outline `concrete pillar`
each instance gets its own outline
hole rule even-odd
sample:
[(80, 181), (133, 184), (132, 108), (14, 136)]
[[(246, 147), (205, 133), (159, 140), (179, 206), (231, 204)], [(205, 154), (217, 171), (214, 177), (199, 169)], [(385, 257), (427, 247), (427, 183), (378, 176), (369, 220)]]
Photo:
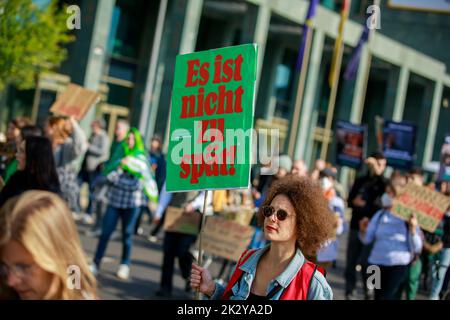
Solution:
[[(361, 56), (357, 73), (354, 92), (353, 94), (352, 107), (350, 113), (349, 121), (353, 123), (360, 123), (362, 116), (364, 107), (365, 97), (363, 97), (363, 93), (366, 93), (367, 90), (364, 90), (368, 79), (368, 74), (370, 71), (369, 65), (370, 61), (370, 54), (369, 49), (367, 45), (365, 45), (362, 50)], [(353, 170), (347, 167), (342, 167), (340, 174), (340, 182), (346, 191), (349, 186), (350, 175)]]
[(271, 11), (267, 0), (259, 6), (254, 35), (253, 42), (258, 44), (258, 53), (257, 60), (258, 58), (257, 69), (257, 75), (255, 87), (255, 96), (257, 96), (264, 58), (266, 44), (270, 25)]
[[(202, 10), (203, 0), (175, 0), (168, 3), (168, 11), (164, 27), (160, 52), (160, 56), (156, 74), (156, 80), (154, 90), (155, 94), (152, 100), (151, 108), (158, 108), (154, 111), (156, 114), (154, 124), (154, 132), (164, 136), (169, 124), (169, 114), (173, 84), (175, 63), (176, 55), (192, 52), (195, 50), (197, 36)], [(158, 81), (158, 77), (161, 77), (161, 81)]]
[(422, 166), (428, 163), (432, 160), (432, 156), (435, 140), (438, 122), (440, 108), (442, 99), (443, 89), (443, 83), (438, 81), (435, 85), (433, 95), (431, 111), (430, 117), (427, 128), (427, 133), (422, 162)]
[(360, 123), (364, 107), (365, 97), (362, 95), (366, 93), (365, 86), (368, 78), (368, 74), (370, 71), (369, 65), (370, 61), (370, 53), (367, 44), (362, 50), (361, 56), (358, 69), (353, 98), (351, 111), (350, 116), (350, 122), (356, 123)]
[(156, 25), (154, 29), (152, 49), (149, 58), (149, 63), (146, 76), (143, 97), (142, 106), (140, 114), (139, 129), (145, 138), (145, 142), (149, 142), (149, 137), (153, 135), (155, 120), (157, 109), (157, 104), (150, 108), (152, 99), (154, 98), (154, 90), (157, 73), (158, 61), (160, 53), (160, 48), (168, 1), (169, 0), (160, 0), (156, 21)]
[(294, 155), (295, 159), (304, 159), (306, 152), (306, 141), (312, 139), (313, 132), (310, 129), (310, 125), (312, 118), (312, 114), (315, 104), (315, 94), (318, 90), (319, 82), (318, 82), (325, 38), (324, 33), (317, 29), (314, 34), (309, 64), (309, 68), (305, 86), (305, 92), (301, 108), (300, 123), (298, 130), (297, 138)]
[[(78, 37), (73, 59), (79, 59), (79, 57), (87, 57), (80, 63), (74, 63), (74, 67), (72, 77), (72, 81), (94, 91), (98, 91), (103, 72), (103, 65), (104, 65), (109, 33), (115, 2), (115, 0), (97, 0), (95, 1), (87, 0), (82, 1), (81, 15), (82, 19), (81, 25), (81, 29), (76, 31), (81, 33), (79, 39)], [(81, 122), (82, 127), (89, 136), (90, 133), (90, 124), (95, 116), (95, 108), (91, 108), (84, 118)], [(90, 44), (87, 47), (86, 43)]]
[(202, 12), (203, 0), (188, 0), (186, 7), (186, 14), (182, 31), (182, 36), (180, 46), (179, 54), (184, 54), (194, 52), (195, 48), (200, 20)]
[(386, 92), (384, 99), (384, 106), (383, 111), (381, 115), (382, 116), (387, 119), (391, 119), (394, 111), (395, 101), (397, 94), (397, 89), (399, 81), (400, 69), (396, 68), (391, 68), (387, 77)]
[(400, 72), (399, 80), (398, 82), (395, 101), (394, 108), (392, 115), (392, 119), (395, 121), (401, 121), (403, 117), (404, 110), (407, 93), (408, 86), (410, 74), (409, 68), (402, 66)]

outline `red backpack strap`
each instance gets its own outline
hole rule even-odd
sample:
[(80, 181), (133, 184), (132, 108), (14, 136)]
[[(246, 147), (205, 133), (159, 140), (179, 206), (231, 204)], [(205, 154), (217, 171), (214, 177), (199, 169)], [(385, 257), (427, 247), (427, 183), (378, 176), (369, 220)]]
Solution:
[(239, 260), (235, 270), (229, 282), (228, 283), (226, 288), (221, 298), (221, 300), (229, 300), (229, 299), (231, 295), (231, 289), (236, 283), (240, 278), (243, 272), (240, 268), (252, 255), (256, 250), (257, 249), (247, 249), (241, 256)]
[(280, 298), (282, 300), (307, 300), (310, 287), (314, 277), (316, 270), (322, 273), (325, 272), (323, 268), (319, 267), (310, 261), (306, 261), (299, 270), (294, 278), (286, 289), (285, 289)]

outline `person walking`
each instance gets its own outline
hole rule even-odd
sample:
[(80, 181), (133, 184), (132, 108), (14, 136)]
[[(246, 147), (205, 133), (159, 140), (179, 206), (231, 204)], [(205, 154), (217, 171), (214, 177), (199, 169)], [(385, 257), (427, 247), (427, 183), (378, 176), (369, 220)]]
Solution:
[[(114, 162), (116, 167), (108, 173), (107, 178), (110, 184), (108, 195), (108, 207), (103, 222), (102, 230), (91, 269), (94, 274), (97, 274), (101, 264), (101, 261), (106, 251), (109, 240), (116, 227), (119, 217), (122, 222), (122, 255), (119, 267), (117, 273), (117, 277), (124, 280), (128, 279), (130, 275), (130, 264), (133, 236), (136, 221), (141, 207), (151, 201), (157, 202), (157, 189), (156, 184), (151, 175), (151, 168), (146, 156), (143, 142), (139, 131), (135, 128), (131, 128), (126, 138), (126, 142), (123, 142), (124, 157), (115, 159)], [(110, 169), (114, 166), (111, 164)]]
[(392, 184), (388, 184), (381, 198), (382, 209), (377, 212), (370, 220), (366, 217), (360, 220), (360, 239), (365, 244), (374, 243), (368, 259), (369, 264), (378, 266), (380, 271), (380, 284), (379, 288), (375, 288), (375, 300), (394, 300), (402, 282), (407, 275), (409, 265), (417, 259), (422, 249), (422, 239), (416, 216), (413, 214), (407, 222), (396, 216), (391, 212), (396, 191)]
[(91, 125), (92, 133), (89, 139), (87, 149), (80, 173), (81, 182), (87, 182), (89, 189), (89, 201), (86, 209), (86, 213), (83, 217), (83, 222), (87, 224), (92, 224), (93, 222), (92, 213), (94, 198), (95, 185), (102, 170), (102, 165), (107, 159), (108, 161), (110, 144), (108, 135), (104, 129), (106, 125), (104, 119), (100, 118), (93, 121)]
[(350, 230), (348, 240), (346, 259), (345, 278), (345, 296), (347, 300), (351, 300), (355, 299), (354, 292), (356, 287), (357, 277), (357, 265), (361, 266), (361, 273), (363, 284), (365, 299), (373, 299), (373, 291), (366, 287), (367, 277), (366, 271), (367, 265), (367, 259), (370, 252), (370, 246), (365, 246), (361, 241), (359, 237), (359, 221), (365, 217), (369, 219), (381, 208), (380, 203), (380, 199), (384, 192), (386, 187), (387, 181), (383, 176), (386, 166), (386, 159), (382, 153), (374, 152), (365, 162), (368, 168), (368, 173), (356, 179), (349, 194), (347, 203), (352, 210), (352, 215), (350, 223)]

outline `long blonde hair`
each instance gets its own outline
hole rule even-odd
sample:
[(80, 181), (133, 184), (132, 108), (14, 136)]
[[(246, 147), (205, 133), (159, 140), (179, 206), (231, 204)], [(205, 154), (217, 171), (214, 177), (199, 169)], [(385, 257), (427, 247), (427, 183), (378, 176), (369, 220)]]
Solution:
[[(0, 248), (11, 240), (17, 241), (27, 249), (41, 268), (53, 275), (53, 280), (44, 299), (56, 299), (73, 300), (78, 299), (97, 298), (96, 289), (96, 281), (89, 269), (84, 251), (82, 250), (76, 227), (71, 214), (65, 202), (57, 195), (49, 192), (32, 190), (9, 200), (0, 211)], [(70, 266), (77, 266), (80, 271), (80, 282), (81, 288), (69, 288), (68, 283)]]

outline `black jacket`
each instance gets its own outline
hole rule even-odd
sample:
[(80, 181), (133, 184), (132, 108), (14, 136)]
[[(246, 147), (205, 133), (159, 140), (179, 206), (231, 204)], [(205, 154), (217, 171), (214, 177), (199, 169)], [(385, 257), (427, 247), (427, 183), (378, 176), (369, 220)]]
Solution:
[[(368, 174), (367, 175), (357, 178), (350, 192), (348, 199), (348, 205), (352, 210), (352, 216), (350, 226), (351, 229), (355, 230), (359, 230), (359, 222), (362, 218), (367, 217), (370, 219), (381, 207), (380, 198), (383, 194), (388, 180), (382, 176), (372, 176)], [(359, 194), (366, 203), (365, 206), (361, 207), (354, 206), (353, 201)]]

